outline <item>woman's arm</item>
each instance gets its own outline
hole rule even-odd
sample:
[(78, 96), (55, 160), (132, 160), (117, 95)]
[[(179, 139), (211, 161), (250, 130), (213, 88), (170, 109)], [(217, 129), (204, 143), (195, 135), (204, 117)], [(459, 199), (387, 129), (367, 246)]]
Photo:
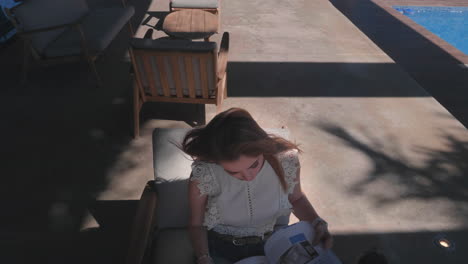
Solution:
[(322, 221), (316, 221), (321, 218), (319, 216), (306, 196), (302, 191), (301, 187), (300, 176), (300, 168), (298, 168), (297, 173), (296, 179), (297, 183), (294, 189), (292, 194), (289, 195), (289, 200), (293, 208), (293, 213), (299, 220), (313, 222), (315, 231), (315, 236), (313, 244), (317, 244), (319, 241), (323, 241), (325, 248), (332, 248), (333, 241), (328, 229), (326, 222)]
[(192, 245), (196, 255), (198, 264), (213, 263), (209, 255), (207, 234), (206, 229), (203, 225), (205, 211), (207, 200), (207, 195), (201, 195), (200, 191), (198, 187), (198, 181), (194, 180), (189, 180), (189, 202), (190, 208), (189, 231), (190, 237)]

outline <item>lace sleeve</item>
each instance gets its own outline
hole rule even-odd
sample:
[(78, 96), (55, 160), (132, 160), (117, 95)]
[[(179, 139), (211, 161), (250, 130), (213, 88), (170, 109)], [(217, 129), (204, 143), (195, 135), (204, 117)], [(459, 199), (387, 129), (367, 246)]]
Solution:
[(285, 179), (287, 183), (288, 187), (288, 194), (292, 194), (294, 190), (294, 188), (297, 183), (296, 179), (297, 177), (297, 172), (300, 167), (300, 164), (298, 156), (298, 151), (294, 149), (281, 153), (278, 157), (280, 161), (284, 171), (285, 175)]
[(210, 168), (208, 163), (199, 161), (195, 161), (192, 165), (192, 175), (190, 179), (192, 181), (198, 181), (198, 187), (200, 191), (201, 195), (205, 195), (211, 196), (217, 194), (219, 190), (219, 185), (214, 176)]

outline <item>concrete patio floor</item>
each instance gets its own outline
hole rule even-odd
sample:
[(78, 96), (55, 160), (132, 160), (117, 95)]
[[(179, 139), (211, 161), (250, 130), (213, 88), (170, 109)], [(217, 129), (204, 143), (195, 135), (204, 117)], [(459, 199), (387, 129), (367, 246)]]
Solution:
[[(467, 257), (468, 183), (468, 134), (465, 127), (350, 21), (328, 1), (279, 1), (222, 1), (221, 30), (230, 32), (231, 36), (228, 76), (228, 96), (222, 108), (238, 107), (247, 108), (263, 127), (287, 127), (304, 152), (301, 158), (303, 189), (321, 216), (328, 221), (335, 238), (335, 252), (346, 264), (355, 264), (358, 256), (370, 248), (377, 248), (387, 256), (390, 263), (460, 263)], [(84, 63), (39, 68), (32, 71), (27, 86), (23, 88), (17, 84), (21, 59), (21, 43), (17, 41), (1, 51), (2, 87), (0, 91), (0, 112), (2, 123), (2, 209), (0, 231), (0, 263), (123, 263), (129, 230), (136, 204), (145, 182), (153, 177), (151, 133), (155, 127), (189, 127), (188, 123), (210, 120), (215, 114), (215, 106), (205, 106), (206, 116), (197, 115), (203, 107), (190, 105), (153, 104), (145, 106), (141, 139), (131, 139), (131, 83), (125, 51), (129, 32), (123, 31), (97, 65), (106, 86), (95, 89), (92, 76)], [(155, 29), (154, 38), (161, 36), (158, 22), (168, 10), (168, 1), (132, 0), (137, 9), (133, 25), (144, 23), (136, 34), (141, 37), (150, 27)], [(433, 239), (443, 234), (457, 243), (454, 251), (445, 251), (434, 246)], [(108, 5), (110, 1), (96, 0), (90, 2), (93, 6)], [(212, 39), (219, 42), (220, 35)]]

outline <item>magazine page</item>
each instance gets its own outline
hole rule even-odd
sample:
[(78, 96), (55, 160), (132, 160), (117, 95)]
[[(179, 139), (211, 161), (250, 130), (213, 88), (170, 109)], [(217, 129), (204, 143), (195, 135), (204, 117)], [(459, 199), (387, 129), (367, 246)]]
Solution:
[(314, 231), (309, 222), (299, 222), (276, 231), (267, 241), (265, 245), (265, 253), (269, 263), (290, 264), (341, 264), (341, 262), (334, 254), (331, 250), (326, 250), (319, 245), (313, 247), (311, 243), (312, 243), (314, 236)]

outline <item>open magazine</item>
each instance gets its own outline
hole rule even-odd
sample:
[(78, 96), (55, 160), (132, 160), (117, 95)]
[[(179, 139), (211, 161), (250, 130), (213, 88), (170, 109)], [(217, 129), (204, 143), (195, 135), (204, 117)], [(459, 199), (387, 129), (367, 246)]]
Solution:
[(312, 242), (314, 237), (314, 231), (309, 222), (299, 222), (298, 223), (288, 226), (274, 232), (270, 238), (266, 242), (264, 248), (265, 256), (256, 256), (243, 259), (234, 264), (341, 264), (341, 262), (331, 250), (326, 250), (320, 245), (312, 246)]

